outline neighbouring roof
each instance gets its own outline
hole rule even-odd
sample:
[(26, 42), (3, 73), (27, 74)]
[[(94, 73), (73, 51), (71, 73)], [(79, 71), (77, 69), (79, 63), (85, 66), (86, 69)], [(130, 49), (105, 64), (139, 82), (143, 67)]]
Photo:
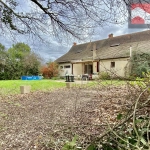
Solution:
[(130, 46), (132, 47), (132, 51), (145, 52), (150, 52), (150, 30), (146, 30), (148, 31), (145, 31), (129, 34), (113, 37), (110, 38), (97, 41), (90, 42), (73, 46), (71, 48), (68, 52), (56, 60), (56, 62), (60, 63), (61, 62), (68, 62), (78, 60), (89, 60), (93, 59), (93, 53), (93, 47), (95, 44), (96, 50), (96, 58), (94, 58), (95, 59), (105, 59), (122, 58), (129, 57), (130, 53)]

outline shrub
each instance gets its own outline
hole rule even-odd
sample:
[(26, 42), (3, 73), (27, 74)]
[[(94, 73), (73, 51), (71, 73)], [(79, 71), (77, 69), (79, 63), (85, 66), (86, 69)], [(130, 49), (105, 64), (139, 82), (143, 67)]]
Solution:
[(50, 62), (50, 63), (46, 65), (41, 67), (40, 71), (44, 77), (44, 78), (48, 78), (57, 77), (58, 75), (58, 64), (54, 62)]
[(150, 58), (150, 53), (133, 53), (133, 55), (131, 61), (131, 76), (140, 77), (144, 78), (142, 77), (144, 77), (143, 74), (144, 73), (148, 73), (150, 70), (150, 66), (149, 62)]
[(100, 72), (99, 77), (101, 79), (109, 80), (110, 78), (110, 76), (108, 72)]
[[(150, 73), (146, 73), (148, 74), (143, 74), (144, 78), (138, 78), (138, 82), (134, 82), (134, 84), (128, 84), (129, 88), (135, 88), (130, 94), (131, 98), (133, 95), (133, 99), (132, 104), (131, 104), (122, 111), (117, 114), (116, 119), (121, 121), (115, 126), (113, 126), (107, 123), (108, 124), (108, 128), (106, 128), (106, 132), (100, 136), (96, 138), (95, 139), (94, 141), (99, 148), (103, 150), (149, 150), (150, 148), (149, 140), (150, 138), (150, 118), (149, 113), (150, 99), (149, 94), (150, 96)], [(91, 145), (93, 143), (93, 139), (92, 141)], [(134, 93), (135, 91), (136, 89), (136, 93)]]

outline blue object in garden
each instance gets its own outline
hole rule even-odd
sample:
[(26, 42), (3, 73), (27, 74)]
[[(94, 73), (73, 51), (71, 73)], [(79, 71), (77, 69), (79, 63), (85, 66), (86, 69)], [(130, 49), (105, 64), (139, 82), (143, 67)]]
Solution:
[(42, 76), (22, 76), (21, 79), (24, 80), (41, 80), (42, 78)]

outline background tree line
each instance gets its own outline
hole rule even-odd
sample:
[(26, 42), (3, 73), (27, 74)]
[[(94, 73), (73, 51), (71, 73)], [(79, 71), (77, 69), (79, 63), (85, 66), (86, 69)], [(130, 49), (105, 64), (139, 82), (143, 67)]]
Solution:
[(0, 46), (0, 80), (4, 80), (19, 79), (23, 75), (38, 75), (39, 71), (39, 68), (41, 64), (41, 59), (38, 55), (34, 53), (28, 45), (24, 43), (18, 43), (13, 45), (7, 50), (1, 43)]

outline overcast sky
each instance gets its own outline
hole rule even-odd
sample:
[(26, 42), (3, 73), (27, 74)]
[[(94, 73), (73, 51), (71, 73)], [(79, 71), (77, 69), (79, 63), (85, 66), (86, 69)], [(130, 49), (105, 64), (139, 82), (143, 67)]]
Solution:
[(80, 41), (76, 39), (70, 39), (70, 41), (65, 41), (61, 42), (55, 38), (51, 37), (49, 43), (48, 43), (34, 39), (32, 40), (26, 36), (20, 36), (20, 38), (13, 40), (13, 38), (6, 37), (2, 35), (0, 38), (1, 43), (7, 48), (11, 47), (12, 44), (18, 42), (23, 42), (28, 44), (31, 48), (34, 51), (42, 57), (45, 61), (54, 60), (58, 58), (64, 54), (70, 49), (73, 44), (73, 42), (77, 42), (75, 43), (80, 44), (86, 42), (94, 41), (104, 39), (109, 37), (107, 36), (111, 33), (113, 33), (114, 36), (117, 36), (130, 33), (137, 32), (144, 30), (146, 29), (134, 28), (135, 29), (128, 28), (128, 24), (123, 24), (125, 25), (115, 25), (108, 27), (100, 28), (91, 36), (86, 39), (86, 41)]

